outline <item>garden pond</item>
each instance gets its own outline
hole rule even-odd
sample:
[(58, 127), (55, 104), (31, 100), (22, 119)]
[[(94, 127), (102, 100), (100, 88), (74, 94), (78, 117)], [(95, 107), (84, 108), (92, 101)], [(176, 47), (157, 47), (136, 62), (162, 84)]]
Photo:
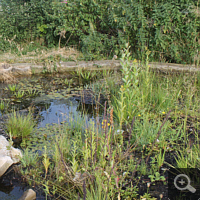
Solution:
[[(91, 120), (95, 122), (97, 117), (101, 120), (102, 109), (99, 110), (99, 117), (95, 111), (96, 105), (96, 100), (93, 94), (91, 94), (89, 90), (83, 90), (83, 85), (87, 83), (87, 80), (82, 79), (80, 83), (73, 74), (54, 75), (50, 74), (51, 75), (37, 76), (29, 76), (17, 79), (17, 83), (9, 84), (0, 83), (0, 95), (1, 107), (0, 105), (1, 130), (0, 134), (9, 137), (5, 132), (4, 125), (4, 121), (6, 120), (8, 113), (10, 113), (14, 110), (21, 114), (27, 114), (32, 107), (33, 111), (33, 115), (35, 115), (37, 123), (37, 129), (46, 129), (49, 125), (60, 124), (71, 121), (72, 119), (78, 122), (83, 114), (83, 110), (88, 113), (84, 113), (85, 125), (89, 123)], [(17, 166), (15, 166), (0, 179), (0, 199), (11, 200), (19, 199), (28, 187), (23, 181), (18, 173), (15, 173)], [(39, 191), (37, 191), (37, 199), (45, 199), (45, 196)], [(18, 144), (22, 141), (15, 140), (13, 137), (14, 146), (20, 148)], [(102, 96), (98, 103), (103, 103), (104, 101)], [(80, 102), (84, 100), (84, 105)]]

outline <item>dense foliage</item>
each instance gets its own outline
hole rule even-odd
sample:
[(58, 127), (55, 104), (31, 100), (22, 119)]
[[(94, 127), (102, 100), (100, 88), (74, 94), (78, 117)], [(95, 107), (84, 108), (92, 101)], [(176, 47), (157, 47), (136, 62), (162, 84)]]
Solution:
[(188, 0), (151, 1), (147, 0), (115, 0), (111, 1), (103, 0), (69, 0), (68, 2), (56, 0), (15, 0), (11, 1), (5, 0), (1, 0), (1, 6), (0, 29), (1, 40), (0, 38), (0, 50), (5, 51), (9, 48), (11, 44), (10, 40), (16, 35), (15, 42), (22, 43), (38, 42), (48, 47), (57, 46), (61, 40), (61, 46), (70, 45), (76, 45), (83, 53), (86, 59), (96, 59), (106, 57), (112, 57), (116, 54), (119, 55), (121, 50), (127, 42), (132, 46), (131, 50), (135, 57), (142, 60), (148, 57), (152, 61), (163, 61), (181, 63), (194, 63), (197, 59), (199, 46), (198, 42), (199, 26), (198, 1)]

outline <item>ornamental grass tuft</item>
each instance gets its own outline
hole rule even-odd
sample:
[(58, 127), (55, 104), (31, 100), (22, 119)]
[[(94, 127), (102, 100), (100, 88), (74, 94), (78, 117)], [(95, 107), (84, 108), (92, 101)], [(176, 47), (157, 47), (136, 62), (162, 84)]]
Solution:
[(26, 115), (16, 113), (16, 111), (13, 111), (12, 114), (10, 114), (6, 123), (6, 128), (8, 133), (12, 133), (10, 134), (14, 137), (21, 137), (23, 138), (29, 136), (33, 130), (36, 123), (33, 118), (32, 115), (32, 113), (29, 113)]

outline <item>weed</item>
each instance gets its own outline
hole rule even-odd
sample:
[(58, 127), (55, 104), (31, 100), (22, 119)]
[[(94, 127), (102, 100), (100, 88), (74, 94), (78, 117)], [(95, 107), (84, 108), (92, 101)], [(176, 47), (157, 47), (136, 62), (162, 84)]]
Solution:
[(96, 71), (87, 71), (80, 68), (79, 70), (78, 68), (78, 70), (71, 73), (71, 74), (76, 76), (80, 79), (79, 80), (81, 84), (83, 80), (83, 82), (88, 82), (95, 79), (96, 76), (97, 78), (97, 74), (98, 75)]
[(165, 179), (165, 177), (160, 175), (160, 173), (159, 172), (155, 172), (155, 174), (154, 175), (150, 175), (148, 176), (151, 180), (151, 182), (160, 181), (164, 181)]
[(23, 154), (23, 156), (21, 160), (22, 167), (25, 168), (29, 167), (36, 166), (38, 161), (39, 161), (38, 156), (39, 156), (38, 153), (36, 153), (27, 148), (27, 150), (26, 148)]
[(54, 73), (58, 72), (57, 65), (58, 64), (53, 58), (53, 60), (48, 58), (44, 60), (44, 64), (42, 72), (44, 74)]
[(139, 198), (144, 199), (153, 200), (157, 200), (157, 198), (151, 197), (152, 196), (148, 193), (146, 193)]

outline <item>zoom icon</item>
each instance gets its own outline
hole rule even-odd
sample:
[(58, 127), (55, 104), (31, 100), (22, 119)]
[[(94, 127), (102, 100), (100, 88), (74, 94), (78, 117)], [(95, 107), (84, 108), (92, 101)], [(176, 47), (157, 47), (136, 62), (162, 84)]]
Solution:
[(169, 168), (168, 172), (167, 170), (168, 180), (168, 199), (173, 200), (199, 200), (200, 198), (200, 170), (195, 168)]
[(191, 183), (190, 179), (187, 175), (183, 174), (180, 174), (176, 176), (174, 180), (174, 185), (177, 189), (182, 191), (183, 190), (188, 190), (192, 193), (195, 193), (196, 191), (196, 189), (190, 185)]

